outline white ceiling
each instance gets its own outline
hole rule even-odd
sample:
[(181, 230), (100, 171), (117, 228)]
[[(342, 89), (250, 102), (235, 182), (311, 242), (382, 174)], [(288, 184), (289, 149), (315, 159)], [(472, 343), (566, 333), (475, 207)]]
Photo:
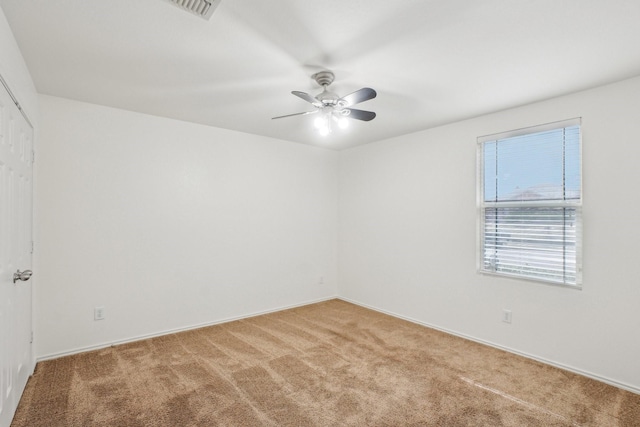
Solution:
[[(0, 0), (0, 4), (9, 22), (40, 93), (335, 149), (347, 148), (640, 75), (640, 0), (297, 0), (223, 0), (209, 21), (193, 16), (165, 0)], [(370, 122), (351, 121), (349, 129), (323, 137), (313, 131), (313, 115), (271, 120), (273, 116), (313, 110), (311, 105), (289, 93), (294, 89), (315, 94), (321, 91), (309, 76), (320, 69), (332, 69), (337, 77), (331, 89), (342, 96), (367, 85), (377, 90), (378, 97), (356, 107), (377, 112), (377, 118)]]

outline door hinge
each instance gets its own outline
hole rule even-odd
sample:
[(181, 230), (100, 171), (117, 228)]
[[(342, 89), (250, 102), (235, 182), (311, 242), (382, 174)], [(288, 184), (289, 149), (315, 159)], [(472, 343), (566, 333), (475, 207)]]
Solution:
[(33, 343), (34, 339), (34, 332), (32, 331), (31, 330), (30, 343)]
[(32, 239), (31, 244), (31, 248), (30, 253), (33, 254), (34, 252), (34, 242)]
[(35, 150), (32, 150), (32, 163), (35, 163)]

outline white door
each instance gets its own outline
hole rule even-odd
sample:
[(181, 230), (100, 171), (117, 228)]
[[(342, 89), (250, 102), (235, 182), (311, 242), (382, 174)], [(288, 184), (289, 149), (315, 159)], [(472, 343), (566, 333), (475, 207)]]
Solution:
[[(33, 130), (16, 106), (4, 86), (0, 84), (0, 427), (9, 427), (27, 381), (33, 371), (34, 365), (32, 354), (32, 288), (31, 281), (14, 280), (14, 273), (32, 269), (32, 172), (33, 150)], [(21, 277), (25, 280), (28, 274)]]

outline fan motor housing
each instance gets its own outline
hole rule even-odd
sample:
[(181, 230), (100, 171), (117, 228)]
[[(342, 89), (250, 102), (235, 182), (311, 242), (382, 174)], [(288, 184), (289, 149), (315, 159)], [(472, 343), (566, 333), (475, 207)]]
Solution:
[(327, 91), (325, 87), (325, 90), (316, 96), (315, 97), (316, 99), (326, 106), (333, 106), (337, 105), (340, 98), (338, 95), (332, 92)]

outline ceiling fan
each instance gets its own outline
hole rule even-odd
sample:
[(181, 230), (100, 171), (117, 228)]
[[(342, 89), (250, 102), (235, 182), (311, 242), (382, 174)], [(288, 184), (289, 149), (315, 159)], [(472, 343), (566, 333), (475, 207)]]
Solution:
[(370, 121), (376, 117), (376, 113), (374, 112), (350, 108), (354, 105), (375, 98), (377, 94), (374, 89), (366, 87), (358, 90), (343, 97), (327, 90), (328, 86), (334, 81), (334, 74), (330, 71), (321, 71), (312, 75), (312, 77), (324, 90), (315, 97), (307, 93), (298, 91), (291, 91), (292, 94), (312, 104), (316, 109), (312, 111), (303, 112), (274, 117), (272, 119), (277, 119), (295, 116), (314, 114), (318, 113), (321, 115), (313, 122), (321, 135), (326, 135), (331, 133), (332, 125), (333, 121), (341, 128), (348, 126), (348, 118), (365, 121)]

